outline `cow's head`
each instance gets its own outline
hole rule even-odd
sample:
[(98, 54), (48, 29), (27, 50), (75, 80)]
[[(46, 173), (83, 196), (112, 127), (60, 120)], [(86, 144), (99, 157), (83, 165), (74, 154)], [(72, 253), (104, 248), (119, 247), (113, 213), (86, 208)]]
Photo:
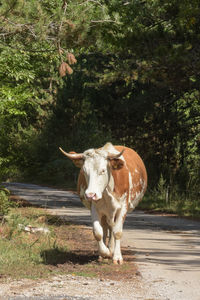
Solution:
[(117, 170), (122, 168), (125, 162), (119, 157), (124, 153), (124, 149), (120, 152), (117, 151), (111, 143), (107, 143), (105, 146), (99, 149), (91, 149), (87, 150), (83, 153), (75, 153), (73, 152), (67, 153), (60, 148), (59, 148), (63, 154), (72, 160), (76, 166), (80, 167), (83, 170), (87, 184), (87, 188), (85, 192), (86, 198), (91, 201), (97, 201), (102, 198), (103, 193), (107, 186), (109, 182), (112, 169)]

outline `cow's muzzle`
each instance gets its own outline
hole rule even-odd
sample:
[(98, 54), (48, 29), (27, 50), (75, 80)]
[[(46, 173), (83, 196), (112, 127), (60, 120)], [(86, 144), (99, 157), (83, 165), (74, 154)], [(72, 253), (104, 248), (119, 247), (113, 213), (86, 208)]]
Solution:
[(95, 194), (97, 193), (85, 193), (85, 195), (87, 199), (87, 200), (91, 201), (94, 200), (92, 201), (97, 201), (98, 199), (97, 195)]

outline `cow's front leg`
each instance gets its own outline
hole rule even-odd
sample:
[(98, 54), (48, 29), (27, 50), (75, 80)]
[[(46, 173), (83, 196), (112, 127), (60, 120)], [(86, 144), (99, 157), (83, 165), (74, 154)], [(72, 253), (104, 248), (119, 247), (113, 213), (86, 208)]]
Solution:
[(121, 241), (123, 225), (124, 220), (125, 216), (125, 213), (122, 208), (116, 215), (115, 225), (113, 227), (113, 233), (115, 241), (115, 244), (113, 256), (113, 263), (116, 264), (123, 264), (123, 258), (121, 252)]
[(97, 212), (96, 209), (95, 205), (92, 202), (91, 213), (93, 229), (93, 232), (94, 236), (97, 241), (99, 253), (102, 257), (111, 257), (111, 255), (110, 251), (105, 244), (103, 240), (103, 229), (101, 225), (101, 221), (100, 217)]

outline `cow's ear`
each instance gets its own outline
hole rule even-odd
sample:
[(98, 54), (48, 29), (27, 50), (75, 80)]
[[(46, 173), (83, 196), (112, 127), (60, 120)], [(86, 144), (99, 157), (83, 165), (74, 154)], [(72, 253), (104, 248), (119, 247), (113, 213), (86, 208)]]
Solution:
[(118, 170), (122, 168), (124, 165), (124, 161), (118, 158), (112, 158), (114, 159), (109, 159), (111, 168), (114, 170)]
[(84, 156), (83, 153), (70, 152), (70, 153), (65, 152), (61, 147), (59, 147), (60, 151), (66, 156), (73, 161), (73, 162), (77, 167), (81, 168), (83, 164), (84, 160)]
[(84, 160), (82, 159), (78, 159), (80, 160), (72, 160), (76, 167), (81, 168), (83, 166)]
[[(71, 158), (72, 162), (74, 163), (76, 167), (81, 168), (83, 166), (84, 160), (83, 158), (77, 159), (78, 158), (75, 159)], [(75, 154), (77, 153), (72, 151), (70, 152), (68, 153), (70, 154)]]

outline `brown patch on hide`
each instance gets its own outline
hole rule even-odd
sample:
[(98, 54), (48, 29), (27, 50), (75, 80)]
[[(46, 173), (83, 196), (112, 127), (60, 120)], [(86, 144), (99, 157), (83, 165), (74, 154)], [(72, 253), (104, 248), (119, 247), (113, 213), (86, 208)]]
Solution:
[(111, 168), (111, 173), (114, 179), (114, 192), (116, 195), (121, 197), (124, 193), (128, 192), (129, 188), (128, 170), (127, 170), (125, 166), (123, 164), (123, 167), (119, 169), (117, 169)]
[(81, 188), (81, 187), (85, 189), (87, 188), (87, 182), (86, 182), (83, 170), (81, 168), (78, 178), (78, 182), (77, 187), (78, 193), (80, 196)]
[[(139, 155), (133, 150), (129, 148), (121, 146), (115, 146), (115, 149), (120, 152), (125, 148), (125, 150), (123, 154), (123, 156), (125, 160), (124, 166), (120, 169), (113, 169), (111, 170), (114, 180), (115, 185), (114, 187), (114, 191), (118, 196), (122, 196), (125, 193), (127, 193), (127, 200), (130, 192), (131, 194), (131, 200), (134, 200), (136, 193), (141, 193), (139, 192), (145, 191), (147, 184), (147, 175), (145, 167), (143, 162)], [(132, 179), (132, 183), (133, 187), (130, 191), (129, 182), (129, 172), (130, 172)]]

